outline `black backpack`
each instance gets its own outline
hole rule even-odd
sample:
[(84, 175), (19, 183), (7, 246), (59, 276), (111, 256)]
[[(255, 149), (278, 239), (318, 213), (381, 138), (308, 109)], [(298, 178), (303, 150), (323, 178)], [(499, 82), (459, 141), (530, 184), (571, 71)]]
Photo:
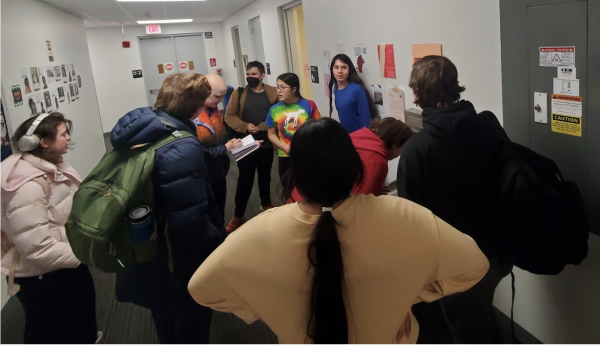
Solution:
[(499, 149), (500, 175), (499, 191), (500, 195), (499, 236), (506, 260), (520, 268), (535, 274), (554, 275), (559, 274), (567, 264), (579, 265), (587, 255), (588, 247), (589, 226), (582, 196), (575, 182), (564, 180), (556, 164), (551, 160), (534, 152), (530, 149), (511, 141), (493, 113), (485, 111), (480, 114), (497, 134)]

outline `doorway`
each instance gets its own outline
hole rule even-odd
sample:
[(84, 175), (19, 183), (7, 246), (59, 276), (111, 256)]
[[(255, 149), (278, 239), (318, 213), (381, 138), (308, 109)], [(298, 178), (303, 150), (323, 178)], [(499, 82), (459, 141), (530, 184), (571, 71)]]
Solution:
[(286, 47), (288, 70), (298, 75), (300, 82), (300, 91), (307, 99), (312, 99), (311, 77), (310, 73), (304, 20), (303, 7), (301, 2), (297, 2), (283, 8), (284, 35), (286, 39)]
[(139, 46), (148, 102), (149, 106), (153, 106), (156, 101), (156, 97), (160, 89), (165, 78), (173, 73), (182, 72), (194, 72), (206, 75), (209, 70), (207, 61), (204, 37), (202, 34), (193, 34), (189, 35), (167, 35), (148, 37), (139, 37)]
[[(266, 61), (264, 49), (263, 38), (260, 17), (253, 18), (249, 22), (249, 28), (254, 60), (258, 61), (266, 65)], [(267, 77), (265, 73), (264, 83), (268, 84)]]
[(234, 48), (234, 54), (235, 58), (234, 63), (234, 67), (236, 68), (238, 83), (238, 87), (245, 87), (246, 83), (245, 72), (245, 67), (242, 55), (241, 45), (239, 32), (239, 28), (236, 26), (232, 28), (232, 36)]

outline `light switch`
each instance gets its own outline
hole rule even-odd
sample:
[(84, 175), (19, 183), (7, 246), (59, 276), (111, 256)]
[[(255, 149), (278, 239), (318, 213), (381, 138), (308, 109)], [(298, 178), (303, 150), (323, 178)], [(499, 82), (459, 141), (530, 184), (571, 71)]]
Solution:
[(548, 109), (547, 93), (542, 93), (534, 92), (534, 110), (533, 108), (534, 115), (534, 121), (537, 123), (548, 124)]

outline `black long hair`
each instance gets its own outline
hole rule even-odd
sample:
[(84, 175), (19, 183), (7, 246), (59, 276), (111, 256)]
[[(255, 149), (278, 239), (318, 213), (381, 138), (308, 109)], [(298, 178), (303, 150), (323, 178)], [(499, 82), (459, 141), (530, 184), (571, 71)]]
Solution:
[(289, 86), (293, 88), (296, 88), (295, 96), (299, 98), (304, 98), (301, 96), (300, 89), (300, 84), (299, 77), (294, 73), (285, 73), (278, 76), (276, 80), (280, 80)]
[(339, 60), (343, 63), (349, 65), (348, 83), (355, 83), (361, 86), (365, 92), (368, 100), (371, 119), (376, 119), (380, 117), (376, 106), (374, 102), (373, 98), (367, 90), (365, 85), (363, 81), (358, 74), (355, 68), (351, 59), (345, 54), (337, 54), (332, 60), (330, 66), (330, 72), (331, 80), (329, 85), (330, 101), (330, 107), (329, 116), (331, 117), (333, 109), (332, 101), (333, 99), (333, 88), (334, 82), (336, 86), (338, 86), (333, 71), (334, 65), (337, 60)]
[[(303, 124), (294, 135), (290, 150), (290, 169), (288, 173), (290, 177), (286, 186), (286, 194), (289, 196), (294, 186), (307, 202), (315, 203), (324, 207), (331, 207), (336, 203), (349, 197), (354, 185), (363, 182), (363, 167), (362, 162), (352, 143), (349, 134), (339, 122), (329, 118), (322, 118), (318, 120), (310, 120)], [(310, 268), (315, 272), (312, 286), (307, 328), (307, 333), (315, 343), (348, 343), (348, 321), (344, 300), (345, 287), (342, 254), (336, 228), (337, 223), (331, 212), (323, 212), (316, 225), (307, 252)]]

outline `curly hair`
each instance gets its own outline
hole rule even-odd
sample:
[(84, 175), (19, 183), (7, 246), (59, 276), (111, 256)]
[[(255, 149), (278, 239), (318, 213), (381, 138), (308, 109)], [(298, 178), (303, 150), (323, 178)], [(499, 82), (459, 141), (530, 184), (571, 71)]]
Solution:
[(200, 108), (204, 107), (204, 103), (211, 93), (211, 87), (207, 79), (204, 75), (196, 73), (176, 73), (168, 77), (164, 80), (154, 105), (154, 110), (160, 109), (172, 116), (182, 120), (190, 120), (197, 112)]

